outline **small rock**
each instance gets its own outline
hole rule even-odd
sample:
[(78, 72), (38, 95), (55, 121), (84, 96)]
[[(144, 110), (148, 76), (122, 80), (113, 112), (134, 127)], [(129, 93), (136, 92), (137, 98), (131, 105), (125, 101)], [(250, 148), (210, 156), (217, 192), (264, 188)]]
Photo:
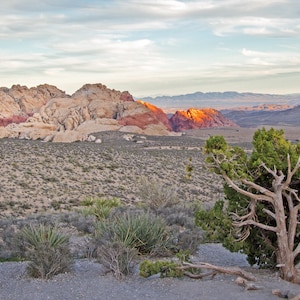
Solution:
[(96, 141), (96, 137), (93, 135), (89, 135), (87, 139), (87, 141), (92, 142)]

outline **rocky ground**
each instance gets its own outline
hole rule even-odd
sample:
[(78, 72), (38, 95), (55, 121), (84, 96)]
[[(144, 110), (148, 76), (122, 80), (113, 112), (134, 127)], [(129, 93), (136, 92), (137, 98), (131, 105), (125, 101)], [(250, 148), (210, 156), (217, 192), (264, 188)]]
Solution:
[[(5, 139), (0, 140), (0, 154), (2, 174), (0, 188), (0, 221), (3, 227), (0, 231), (0, 237), (4, 226), (13, 220), (23, 220), (37, 216), (71, 214), (80, 208), (80, 202), (90, 197), (118, 197), (123, 204), (133, 206), (142, 202), (139, 190), (141, 177), (151, 178), (177, 191), (179, 204), (201, 207), (210, 207), (217, 200), (223, 197), (221, 179), (207, 171), (201, 149), (206, 138), (213, 134), (222, 134), (233, 143), (238, 144), (250, 149), (253, 130), (248, 131), (232, 129), (192, 131), (181, 137), (165, 137), (135, 136), (117, 132), (104, 132), (95, 134), (103, 143), (84, 142), (68, 144), (60, 143), (55, 144), (36, 141)], [(195, 256), (195, 261), (205, 261), (224, 266), (239, 266), (253, 272), (257, 278), (257, 284), (263, 288), (257, 291), (247, 291), (233, 282), (237, 277), (218, 275), (213, 279), (198, 280), (186, 279), (161, 279), (157, 278), (143, 279), (136, 274), (120, 282), (103, 272), (100, 265), (86, 260), (77, 260), (71, 272), (67, 274), (62, 274), (49, 281), (29, 279), (25, 273), (26, 263), (0, 263), (0, 299), (141, 299), (145, 298), (156, 299), (276, 299), (271, 290), (278, 288), (292, 296), (300, 293), (300, 286), (290, 284), (279, 279), (278, 274), (249, 268), (243, 257), (230, 253), (218, 245), (200, 245), (199, 250)], [(286, 135), (293, 140), (296, 134), (294, 130)], [(192, 166), (192, 172), (187, 172), (187, 166)]]

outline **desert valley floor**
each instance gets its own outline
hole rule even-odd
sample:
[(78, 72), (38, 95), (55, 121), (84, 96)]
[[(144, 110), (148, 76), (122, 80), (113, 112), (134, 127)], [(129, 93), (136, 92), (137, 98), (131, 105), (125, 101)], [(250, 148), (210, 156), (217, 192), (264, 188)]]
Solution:
[[(0, 197), (0, 220), (3, 227), (10, 220), (23, 220), (34, 216), (49, 215), (72, 214), (80, 209), (80, 203), (89, 197), (117, 197), (124, 205), (137, 206), (143, 201), (139, 193), (140, 180), (146, 177), (168, 186), (178, 194), (178, 205), (207, 208), (212, 206), (215, 201), (223, 197), (222, 180), (207, 169), (201, 149), (209, 135), (224, 135), (228, 142), (251, 150), (251, 141), (255, 129), (235, 128), (189, 130), (185, 135), (176, 137), (159, 137), (134, 135), (115, 132), (103, 132), (94, 134), (103, 143), (85, 142), (78, 142), (70, 144), (11, 139), (0, 139), (1, 170)], [(24, 274), (24, 263), (0, 263), (0, 299), (144, 299), (143, 293), (139, 289), (145, 289), (145, 299), (194, 299), (200, 295), (205, 299), (220, 299), (221, 295), (225, 299), (277, 299), (271, 292), (274, 288), (289, 290), (294, 295), (300, 292), (300, 287), (281, 281), (276, 273), (268, 273), (253, 269), (259, 283), (263, 288), (259, 291), (245, 291), (234, 283), (233, 277), (217, 277), (217, 279), (201, 281), (169, 279), (162, 281), (156, 279), (145, 281), (134, 277), (119, 283), (110, 277), (101, 276), (98, 283), (96, 277), (103, 271), (98, 271), (98, 267), (90, 262), (77, 262), (72, 273), (68, 275), (63, 274), (48, 283), (37, 280), (28, 279)], [(227, 256), (216, 248), (209, 249), (200, 259), (217, 259), (220, 265)], [(288, 140), (297, 141), (300, 137), (299, 128), (288, 127), (284, 129)], [(113, 291), (99, 298), (100, 287)], [(187, 174), (187, 165), (192, 166), (192, 171)], [(124, 291), (123, 298), (119, 295)], [(9, 292), (15, 286), (14, 292)], [(235, 257), (231, 262), (235, 264)], [(0, 231), (0, 235), (4, 227)]]

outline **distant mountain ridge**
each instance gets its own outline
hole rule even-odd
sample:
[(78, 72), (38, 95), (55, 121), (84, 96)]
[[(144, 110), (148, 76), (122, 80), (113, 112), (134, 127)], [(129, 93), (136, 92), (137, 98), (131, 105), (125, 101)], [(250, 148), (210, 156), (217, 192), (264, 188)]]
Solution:
[(242, 127), (256, 127), (260, 125), (283, 126), (300, 126), (300, 105), (288, 109), (276, 111), (260, 110), (245, 111), (239, 110), (221, 110), (222, 114), (227, 118), (233, 121)]
[(237, 107), (249, 107), (272, 104), (273, 105), (285, 105), (289, 107), (300, 104), (300, 94), (295, 94), (279, 95), (273, 94), (251, 93), (240, 93), (232, 91), (226, 92), (209, 92), (205, 93), (201, 92), (195, 92), (195, 93), (172, 96), (144, 97), (140, 100), (146, 101), (161, 108), (167, 112), (174, 112), (178, 110), (187, 109), (191, 107), (201, 108), (208, 107), (218, 109), (229, 109)]

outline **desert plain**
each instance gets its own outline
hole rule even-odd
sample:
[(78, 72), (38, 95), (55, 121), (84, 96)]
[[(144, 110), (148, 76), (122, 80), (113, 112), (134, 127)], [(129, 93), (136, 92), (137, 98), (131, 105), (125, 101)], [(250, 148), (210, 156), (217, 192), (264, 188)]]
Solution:
[[(93, 134), (101, 143), (87, 142), (65, 143), (50, 143), (38, 141), (11, 139), (0, 139), (1, 171), (0, 196), (0, 219), (1, 223), (0, 238), (10, 223), (14, 227), (18, 220), (27, 221), (43, 216), (59, 218), (60, 215), (72, 215), (80, 212), (81, 202), (90, 197), (118, 198), (122, 204), (134, 207), (143, 203), (139, 188), (141, 178), (148, 178), (176, 190), (178, 202), (176, 206), (209, 208), (218, 200), (223, 198), (222, 181), (220, 177), (211, 173), (206, 166), (202, 148), (207, 138), (213, 135), (223, 135), (229, 143), (241, 146), (250, 151), (253, 134), (257, 128), (211, 128), (187, 131), (183, 136), (169, 137), (148, 136), (114, 132), (99, 132)], [(281, 280), (276, 272), (255, 269), (245, 265), (241, 266), (254, 273), (262, 289), (255, 291), (246, 291), (234, 282), (235, 277), (217, 275), (215, 279), (208, 280), (174, 279), (152, 279), (142, 280), (133, 276), (120, 283), (108, 275), (103, 275), (92, 262), (86, 261), (85, 263), (77, 262), (72, 274), (62, 274), (48, 283), (39, 280), (27, 278), (24, 272), (24, 263), (0, 263), (0, 299), (140, 299), (144, 297), (139, 288), (145, 289), (145, 298), (153, 299), (195, 299), (201, 294), (203, 299), (277, 299), (272, 293), (272, 289), (278, 288), (293, 296), (300, 293), (300, 287)], [(217, 256), (217, 263), (222, 265), (222, 257), (235, 264), (235, 256), (213, 248), (201, 257), (201, 251), (196, 253), (196, 259), (206, 259), (213, 263)], [(300, 129), (295, 127), (284, 127), (286, 138), (294, 142), (300, 139)], [(73, 237), (73, 247), (82, 247), (82, 239)], [(101, 295), (99, 287), (113, 291)], [(73, 228), (68, 228), (70, 234), (79, 233)], [(13, 286), (17, 287), (12, 293), (8, 292)], [(192, 171), (187, 171), (187, 165), (192, 166)], [(94, 294), (89, 290), (94, 288)], [(33, 293), (32, 288), (38, 291)]]

